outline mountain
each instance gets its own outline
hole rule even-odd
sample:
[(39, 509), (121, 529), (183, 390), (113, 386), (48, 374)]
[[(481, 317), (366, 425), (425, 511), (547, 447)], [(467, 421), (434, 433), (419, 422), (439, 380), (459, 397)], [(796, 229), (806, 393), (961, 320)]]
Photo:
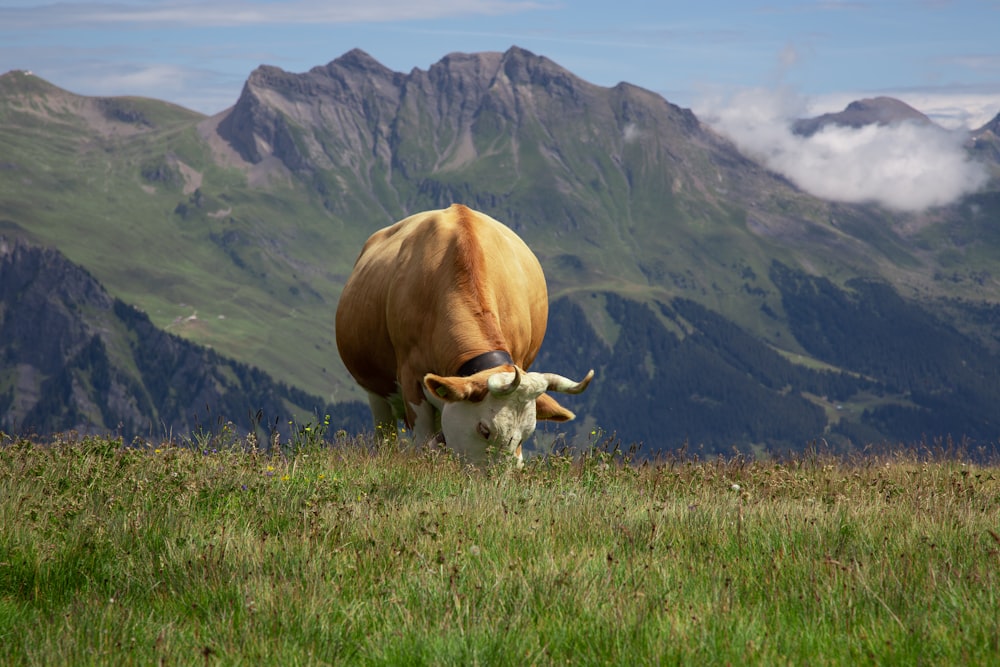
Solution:
[(908, 121), (923, 124), (933, 124), (929, 117), (898, 99), (883, 96), (874, 98), (868, 98), (852, 102), (842, 112), (828, 113), (812, 118), (798, 120), (793, 125), (793, 132), (803, 136), (810, 136), (830, 125), (858, 128), (868, 125), (889, 125)]
[(83, 433), (117, 433), (127, 441), (135, 437), (164, 438), (217, 430), (219, 417), (231, 422), (242, 431), (273, 428), (287, 438), (289, 420), (315, 423), (332, 409), (317, 398), (272, 380), (263, 372), (155, 328), (142, 312), (110, 296), (86, 270), (67, 261), (59, 252), (0, 237), (0, 356), (3, 360), (0, 378), (0, 431), (46, 433), (74, 430)]
[(995, 136), (1000, 136), (1000, 112), (993, 119), (977, 130), (974, 134), (978, 135), (983, 134), (988, 132), (993, 134)]
[(965, 435), (988, 443), (999, 434), (988, 402), (996, 394), (1000, 277), (1000, 188), (992, 187), (949, 206), (912, 214), (818, 200), (754, 161), (688, 111), (627, 82), (607, 89), (585, 82), (550, 60), (515, 47), (504, 53), (452, 54), (425, 70), (395, 73), (357, 49), (300, 75), (264, 65), (251, 73), (235, 106), (209, 119), (153, 100), (81, 98), (19, 73), (0, 76), (0, 230), (58, 249), (93, 274), (118, 300), (140, 307), (155, 325), (258, 368), (329, 403), (357, 406), (362, 396), (337, 359), (331, 327), (337, 297), (364, 239), (374, 230), (414, 212), (460, 201), (506, 222), (528, 242), (543, 264), (550, 285), (550, 330), (535, 368), (573, 376), (597, 367), (598, 379), (586, 393), (566, 401), (582, 418), (571, 426), (584, 435), (597, 427), (654, 450), (691, 444), (716, 451), (794, 448), (821, 437), (838, 446)]
[(1000, 173), (1000, 112), (992, 120), (971, 133), (967, 146), (972, 153), (979, 159), (994, 165), (996, 171)]

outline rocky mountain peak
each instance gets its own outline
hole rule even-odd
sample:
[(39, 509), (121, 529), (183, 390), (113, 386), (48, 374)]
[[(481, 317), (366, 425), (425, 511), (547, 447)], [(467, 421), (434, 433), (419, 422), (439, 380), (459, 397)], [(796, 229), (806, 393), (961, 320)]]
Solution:
[(475, 158), (483, 150), (498, 151), (501, 136), (513, 141), (506, 150), (516, 150), (518, 128), (540, 127), (552, 143), (560, 135), (572, 136), (572, 122), (597, 123), (622, 137), (625, 125), (635, 126), (641, 119), (660, 124), (659, 135), (671, 135), (670, 124), (683, 134), (703, 131), (695, 118), (650, 92), (624, 84), (608, 89), (585, 82), (551, 60), (514, 45), (505, 52), (451, 53), (425, 70), (415, 68), (407, 74), (391, 71), (361, 49), (352, 50), (325, 65), (297, 75), (263, 65), (251, 74), (236, 105), (219, 124), (218, 133), (249, 162), (256, 165), (272, 157), (290, 171), (316, 173), (346, 166), (367, 184), (373, 165), (361, 165), (359, 159), (370, 159), (385, 165), (377, 170), (452, 169)]
[(873, 98), (867, 98), (851, 102), (843, 111), (825, 114), (812, 118), (797, 120), (793, 126), (793, 131), (799, 135), (810, 136), (830, 125), (858, 128), (873, 124), (886, 125), (909, 121), (925, 124), (932, 124), (931, 120), (925, 115), (904, 102), (894, 98), (882, 96)]
[(851, 102), (845, 109), (843, 119), (849, 122), (865, 124), (872, 123), (890, 123), (905, 120), (916, 120), (924, 122), (930, 122), (927, 116), (900, 100), (884, 96), (868, 98)]
[(504, 53), (501, 62), (504, 75), (514, 84), (527, 84), (545, 86), (556, 84), (563, 87), (572, 87), (583, 82), (574, 75), (546, 57), (536, 55), (522, 48), (514, 46)]
[(392, 76), (393, 72), (362, 49), (354, 48), (322, 67), (313, 68), (312, 72), (328, 72), (332, 70), (345, 70), (357, 72), (364, 72), (378, 76)]

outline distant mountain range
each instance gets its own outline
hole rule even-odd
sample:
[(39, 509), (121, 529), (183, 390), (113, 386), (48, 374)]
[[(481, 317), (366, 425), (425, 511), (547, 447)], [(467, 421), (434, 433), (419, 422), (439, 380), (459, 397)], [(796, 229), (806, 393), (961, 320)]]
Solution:
[(793, 132), (809, 137), (828, 125), (858, 128), (868, 125), (886, 125), (904, 122), (914, 122), (922, 124), (931, 124), (932, 120), (922, 113), (898, 99), (887, 97), (879, 97), (859, 100), (851, 103), (841, 112), (828, 113), (812, 118), (798, 120), (793, 125)]
[[(685, 445), (716, 451), (794, 450), (821, 438), (834, 447), (967, 436), (983, 446), (996, 446), (1000, 433), (993, 407), (1000, 396), (1000, 229), (1000, 165), (996, 119), (969, 135), (968, 153), (993, 173), (988, 187), (952, 205), (906, 215), (871, 205), (850, 205), (816, 199), (744, 154), (687, 110), (626, 82), (608, 89), (587, 83), (545, 58), (515, 47), (504, 53), (451, 54), (425, 71), (393, 72), (358, 50), (300, 75), (265, 66), (252, 72), (233, 108), (209, 118), (151, 99), (78, 97), (25, 73), (7, 73), (0, 84), (0, 233), (37, 246), (55, 247), (105, 286), (113, 298), (142, 310), (156, 326), (265, 372), (324, 405), (299, 401), (285, 412), (337, 410), (343, 424), (354, 429), (361, 396), (338, 360), (331, 327), (337, 295), (367, 234), (412, 212), (462, 202), (510, 224), (538, 254), (550, 283), (551, 327), (535, 368), (575, 375), (597, 367), (597, 380), (586, 393), (565, 402), (582, 417), (573, 425), (584, 436), (597, 427), (652, 451)], [(826, 124), (888, 123), (926, 118), (899, 101), (881, 99), (854, 103), (841, 113), (800, 121), (799, 132), (815, 132)], [(23, 362), (15, 349), (0, 376), (0, 391), (24, 418), (39, 402), (10, 369)], [(37, 387), (61, 373), (55, 366), (34, 372)], [(112, 427), (92, 409), (77, 421)]]

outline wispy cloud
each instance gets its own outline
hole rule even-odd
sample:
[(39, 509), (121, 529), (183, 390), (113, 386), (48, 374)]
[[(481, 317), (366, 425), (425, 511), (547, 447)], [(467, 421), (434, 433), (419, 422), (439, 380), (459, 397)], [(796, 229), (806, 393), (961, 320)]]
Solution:
[(801, 3), (789, 3), (781, 5), (769, 4), (758, 7), (755, 11), (762, 14), (795, 14), (825, 12), (838, 11), (866, 11), (872, 9), (872, 3), (846, 0), (818, 0), (813, 2)]
[(0, 22), (7, 28), (20, 27), (36, 29), (89, 25), (120, 25), (127, 24), (156, 26), (225, 27), (277, 24), (335, 24), (432, 19), (450, 16), (497, 15), (543, 8), (551, 5), (536, 0), (427, 0), (421, 3), (410, 0), (373, 0), (365, 3), (352, 0), (299, 0), (291, 2), (251, 2), (234, 0), (206, 3), (172, 0), (154, 2), (134, 3), (116, 2), (63, 2), (30, 6), (0, 7)]
[[(184, 105), (185, 97), (198, 90), (199, 100), (206, 94), (201, 88), (215, 80), (219, 74), (208, 70), (170, 64), (149, 64), (147, 65), (118, 65), (101, 67), (87, 66), (78, 69), (75, 77), (81, 86), (98, 95), (116, 95), (128, 90), (130, 94), (146, 95), (175, 101)], [(228, 97), (220, 100), (219, 108), (230, 105), (234, 100)]]
[[(419, 26), (464, 19), (477, 24), (491, 25), (490, 17), (511, 16), (553, 7), (556, 0), (374, 0), (359, 2), (355, 0), (222, 0), (206, 3), (189, 0), (69, 0), (33, 3), (28, 0), (0, 0), (0, 71), (9, 68), (31, 69), (56, 84), (86, 95), (141, 95), (165, 99), (210, 114), (233, 104), (248, 73), (260, 63), (312, 67), (355, 45), (343, 39), (346, 32), (366, 34), (368, 43), (389, 42), (388, 52), (400, 47), (381, 28), (386, 22)], [(326, 28), (339, 34), (328, 42), (317, 36)]]
[(972, 70), (991, 73), (1000, 72), (1000, 53), (993, 53), (989, 54), (973, 54), (959, 55), (946, 59), (952, 63), (966, 68)]
[(915, 211), (949, 203), (983, 185), (988, 177), (982, 167), (970, 161), (963, 148), (965, 134), (934, 126), (909, 123), (857, 128), (829, 126), (809, 137), (796, 136), (791, 130), (791, 123), (809, 107), (808, 101), (789, 90), (754, 90), (743, 90), (730, 98), (706, 102), (700, 114), (720, 132), (729, 137), (743, 150), (765, 162), (770, 168), (784, 175), (804, 190), (819, 197), (846, 202), (877, 202), (896, 210)]

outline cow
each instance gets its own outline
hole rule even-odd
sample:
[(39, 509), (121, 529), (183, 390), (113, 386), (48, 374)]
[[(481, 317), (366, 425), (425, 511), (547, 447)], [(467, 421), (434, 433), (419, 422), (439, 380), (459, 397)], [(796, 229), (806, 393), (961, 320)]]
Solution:
[(471, 463), (480, 465), (490, 461), (489, 452), (505, 455), (518, 467), (523, 465), (522, 445), (533, 433), (538, 419), (565, 422), (576, 416), (545, 392), (581, 393), (595, 376), (592, 369), (579, 383), (557, 374), (528, 371), (540, 348), (547, 324), (548, 310), (547, 289), (542, 269), (535, 255), (512, 230), (487, 215), (457, 203), (446, 209), (417, 213), (372, 234), (363, 247), (341, 295), (335, 321), (337, 348), (350, 374), (367, 393), (376, 433), (395, 434), (400, 419), (410, 428), (414, 443), (422, 444), (436, 437)]

